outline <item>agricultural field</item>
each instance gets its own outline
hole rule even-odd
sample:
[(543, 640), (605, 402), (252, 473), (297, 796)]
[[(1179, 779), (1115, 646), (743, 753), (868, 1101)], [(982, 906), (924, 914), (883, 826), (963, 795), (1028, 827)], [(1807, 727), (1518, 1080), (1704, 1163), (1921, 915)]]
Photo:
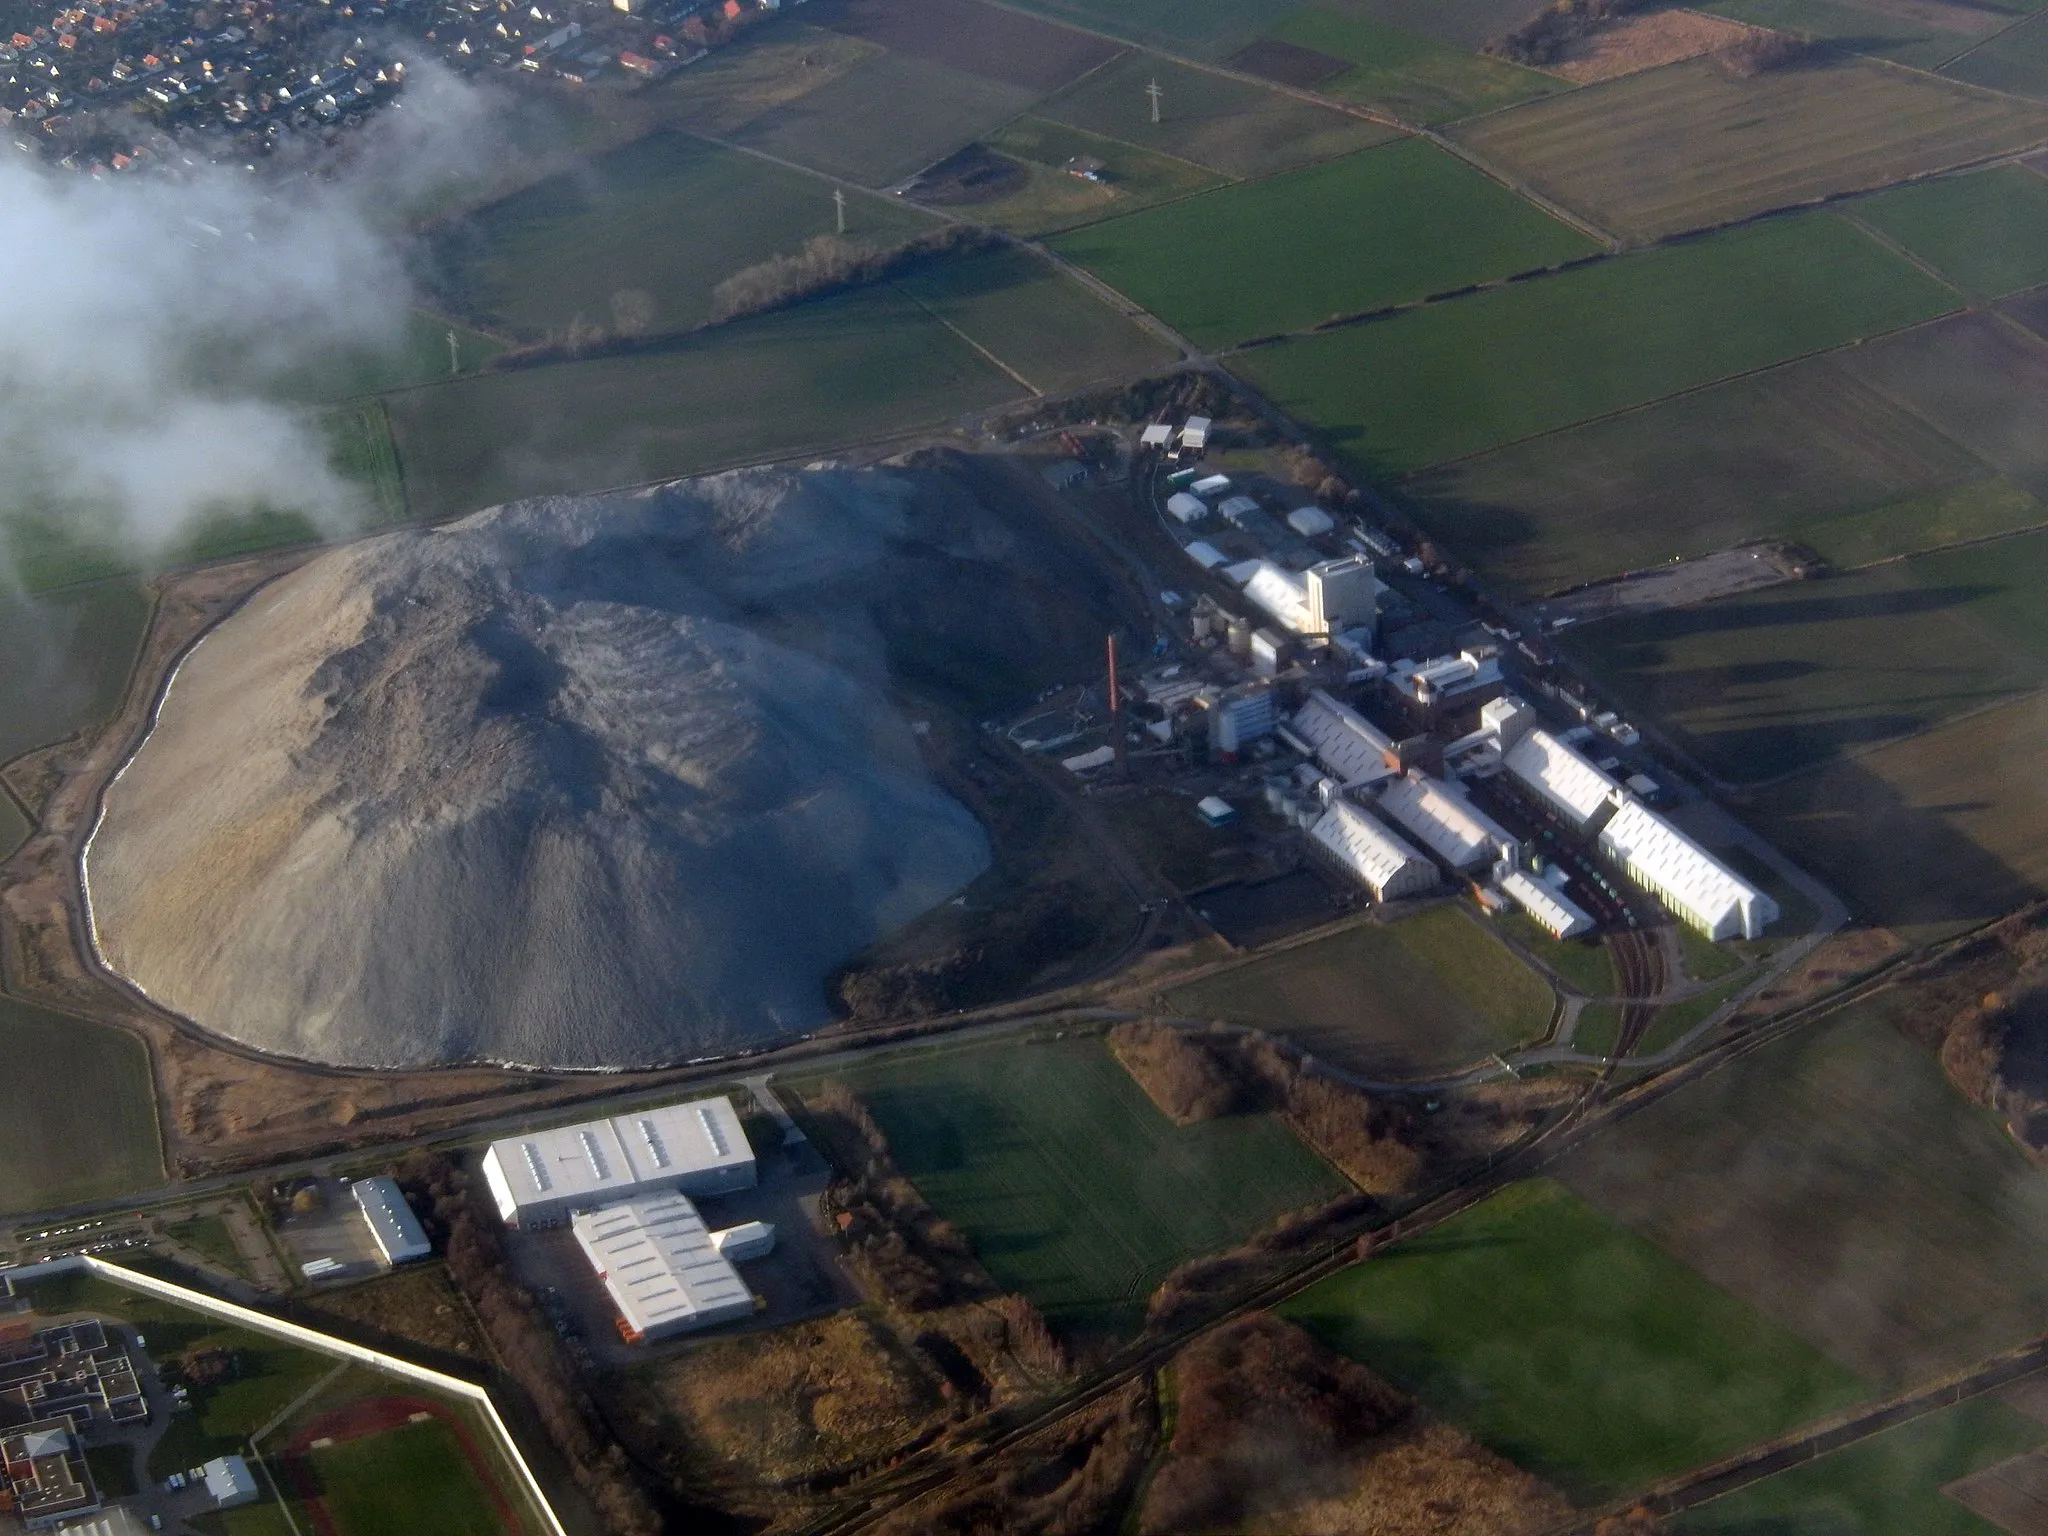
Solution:
[(1855, 202), (1848, 211), (1853, 218), (1895, 241), (1976, 299), (1998, 299), (2048, 282), (2048, 177), (2014, 163), (1967, 175), (1939, 178), (1898, 187)]
[(2039, 99), (2048, 97), (2048, 18), (2037, 12), (2020, 23), (1986, 39), (1944, 66), (1943, 73), (1981, 86)]
[(1671, 1523), (1678, 1536), (1827, 1536), (1854, 1531), (1861, 1536), (1989, 1536), (1996, 1530), (1942, 1491), (1945, 1485), (2037, 1447), (2048, 1435), (2048, 1429), (1993, 1398), (1979, 1398), (1935, 1412), (1786, 1471), (1688, 1512)]
[(1317, 85), (1322, 94), (1375, 107), (1411, 123), (1433, 125), (1501, 108), (1563, 89), (1565, 84), (1544, 73), (1437, 43), (1410, 31), (1312, 5), (1294, 12), (1269, 34), (1274, 39), (1330, 57), (1345, 68)]
[(1640, 241), (1719, 224), (1974, 161), (2048, 140), (2048, 108), (1862, 60), (1837, 59), (1740, 79), (1710, 60), (1692, 60), (1607, 82), (1486, 117), (1457, 130), (1457, 137), (1482, 156), (1623, 237)]
[(998, 1281), (1029, 1296), (1058, 1327), (1089, 1333), (1128, 1331), (1142, 1314), (1145, 1298), (1172, 1269), (1195, 1256), (1231, 1247), (1285, 1212), (1333, 1199), (1349, 1186), (1270, 1115), (1233, 1116), (1179, 1128), (1162, 1115), (1097, 1039), (949, 1047), (905, 1053), (839, 1074), (861, 1096), (888, 1138), (897, 1164), (940, 1213), (965, 1231)]
[(40, 1210), (140, 1191), (160, 1183), (165, 1176), (156, 1111), (154, 1084), (147, 1050), (139, 1038), (112, 1026), (89, 1023), (0, 997), (0, 1057), (10, 1064), (0, 1095), (0, 1211)]
[(1167, 1006), (1186, 1016), (1249, 1025), (1285, 1035), (1318, 1056), (1354, 1070), (1408, 1075), (1460, 1066), (1499, 1050), (1541, 1037), (1549, 1022), (1554, 1001), (1550, 987), (1456, 904), (1447, 903), (1392, 924), (1365, 923), (1191, 983), (1166, 994)]
[(1052, 242), (1056, 249), (1200, 343), (1224, 346), (1568, 261), (1598, 251), (1596, 244), (1424, 140), (1406, 140), (1247, 185), (1228, 188), (1077, 231)]
[(1245, 353), (1232, 365), (1295, 417), (1313, 422), (1369, 477), (1397, 474), (1456, 459), (1946, 313), (1961, 302), (1948, 288), (1833, 215), (1815, 214), (1746, 226), (1699, 241), (1665, 246)]
[(1842, 48), (1923, 69), (1932, 69), (1978, 44), (2017, 18), (1995, 6), (1939, 0), (1914, 0), (1908, 4), (1860, 4), (1853, 0), (1711, 0), (1702, 8), (1712, 14), (1755, 25), (1826, 40)]
[(1040, 93), (911, 57), (887, 53), (861, 65), (794, 100), (760, 114), (731, 136), (734, 142), (864, 187), (888, 188), (1028, 108)]
[(0, 652), (9, 662), (0, 673), (0, 763), (103, 719), (118, 707), (150, 616), (150, 601), (133, 581), (111, 580), (38, 596), (0, 591)]
[[(1220, 185), (1224, 178), (1202, 167), (1039, 118), (1023, 116), (1004, 125), (968, 151), (975, 169), (1000, 173), (993, 186), (962, 187), (940, 167), (912, 193), (922, 202), (961, 210), (976, 221), (1032, 236), (1121, 214)], [(1103, 167), (1096, 180), (1083, 179), (1062, 168), (1080, 156), (1099, 160)]]
[(852, 36), (785, 19), (773, 27), (751, 29), (732, 44), (714, 51), (646, 95), (662, 122), (677, 129), (717, 137), (729, 136), (771, 109), (793, 102), (884, 54), (883, 49)]
[[(466, 311), (534, 336), (563, 330), (576, 321), (613, 331), (624, 317), (629, 327), (658, 334), (692, 328), (707, 319), (711, 291), (733, 273), (835, 230), (833, 186), (827, 181), (683, 134), (652, 134), (434, 232), (430, 255), (440, 284)], [(891, 244), (932, 226), (930, 219), (898, 202), (853, 190), (846, 203), (848, 237), (875, 245)]]
[[(1395, 130), (1248, 82), (1175, 63), (1153, 55), (1134, 52), (1094, 73), (1073, 88), (1037, 106), (1035, 116), (1178, 158), (1234, 178), (1262, 176), (1386, 142), (1398, 136)], [(1161, 121), (1153, 124), (1146, 87), (1155, 80), (1161, 88)]]
[(1511, 590), (1531, 596), (1764, 537), (1797, 538), (1841, 568), (1956, 540), (2031, 525), (2048, 517), (2028, 493), (1990, 475), (1981, 460), (1824, 355), (1736, 379), (1415, 476), (1399, 488), (1410, 513), (1445, 544)]
[(934, 316), (998, 358), (1037, 393), (1058, 393), (1094, 381), (1164, 368), (1177, 360), (1179, 354), (1041, 259), (1022, 249), (1005, 248), (929, 267), (897, 283), (901, 291)]
[(1586, 1200), (1851, 1370), (1891, 1391), (1940, 1375), (2039, 1334), (2048, 1324), (2048, 1178), (2032, 1166), (1991, 1117), (1970, 1106), (1947, 1080), (1935, 1055), (1902, 1035), (1894, 1019), (1915, 1001), (1887, 991), (1739, 1059), (1601, 1132), (1557, 1164), (1557, 1177)]
[(1762, 833), (1830, 884), (1866, 920), (1891, 928), (1910, 943), (1931, 942), (1972, 927), (2048, 892), (2048, 800), (2037, 767), (2048, 752), (2048, 697), (2034, 692), (2010, 703), (1773, 785), (1756, 797), (1754, 813)]
[(1319, 1283), (1282, 1304), (1279, 1313), (1407, 1390), (1490, 1447), (1585, 1502), (1621, 1495), (1867, 1398), (1868, 1386), (1784, 1329), (1548, 1179), (1514, 1185), (1423, 1235)]
[(1042, 94), (1061, 88), (1115, 57), (1122, 49), (1103, 38), (974, 0), (815, 0), (805, 17), (810, 24), (861, 39), (893, 52)]
[(1361, 20), (1410, 32), (1455, 49), (1477, 53), (1484, 45), (1514, 29), (1535, 14), (1527, 0), (1321, 0), (1326, 8)]
[(413, 513), (429, 522), (523, 496), (594, 490), (838, 446), (927, 425), (1019, 397), (1023, 389), (905, 295), (889, 288), (841, 296), (721, 328), (661, 350), (524, 371), (493, 373), (391, 398), (389, 405)]
[(1654, 719), (1723, 779), (1755, 782), (1811, 766), (1842, 752), (1916, 732), (1954, 714), (2048, 681), (2048, 612), (2039, 599), (2048, 578), (2048, 533), (2036, 532), (1875, 566), (1819, 582), (1790, 583), (1682, 610), (1609, 620), (1573, 632), (1567, 646), (1632, 710)]
[(1076, 25), (1134, 41), (1160, 45), (1175, 53), (1210, 60), (1219, 59), (1267, 29), (1292, 9), (1299, 0), (1025, 0), (1025, 8)]

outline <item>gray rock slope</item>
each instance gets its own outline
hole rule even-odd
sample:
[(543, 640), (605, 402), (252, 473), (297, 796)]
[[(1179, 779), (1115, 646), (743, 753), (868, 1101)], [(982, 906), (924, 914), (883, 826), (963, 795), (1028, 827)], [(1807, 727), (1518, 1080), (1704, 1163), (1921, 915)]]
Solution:
[(673, 1061), (816, 1025), (826, 1017), (823, 980), (854, 953), (954, 893), (986, 866), (990, 850), (976, 820), (927, 777), (907, 726), (883, 692), (882, 645), (853, 593), (873, 584), (905, 519), (909, 487), (878, 471), (739, 472), (629, 496), (517, 503), (435, 531), (396, 533), (326, 554), (260, 593), (187, 656), (144, 743), (109, 791), (85, 869), (97, 943), (106, 962), (153, 998), (210, 1030), (269, 1052), (334, 1064), (388, 1066), (479, 1060), (594, 1069)]

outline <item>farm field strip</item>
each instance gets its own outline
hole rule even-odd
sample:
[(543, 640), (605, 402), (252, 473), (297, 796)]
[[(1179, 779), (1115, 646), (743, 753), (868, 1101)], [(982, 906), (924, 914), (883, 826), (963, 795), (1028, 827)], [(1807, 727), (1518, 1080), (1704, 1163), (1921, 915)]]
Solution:
[(1127, 40), (1155, 45), (1205, 60), (1219, 59), (1268, 29), (1291, 10), (1298, 0), (1017, 0), (1024, 8), (1063, 22)]
[(1986, 6), (1953, 4), (1946, 0), (1913, 0), (1890, 15), (1884, 6), (1857, 5), (1853, 0), (1709, 0), (1702, 8), (1709, 13), (1757, 26), (1833, 41), (1837, 46), (1904, 65), (1932, 70), (1985, 39), (1986, 30), (2016, 19)]
[(0, 1211), (46, 1209), (144, 1190), (164, 1181), (165, 1173), (149, 1054), (141, 1039), (123, 1030), (33, 1008), (9, 998), (0, 998), (0, 1054), (11, 1064), (0, 1097)]
[(1888, 236), (1960, 288), (1978, 298), (1998, 299), (2048, 282), (2048, 179), (2022, 166), (2011, 163), (1978, 172), (1908, 184), (1858, 200), (1845, 211), (1857, 221)]
[[(1262, 335), (1305, 329), (1336, 316), (1357, 313), (1569, 261), (1600, 247), (1425, 140), (1408, 140), (1106, 222), (1054, 240), (1052, 246), (1189, 336), (1218, 347)], [(1268, 275), (1285, 269), (1287, 283), (1269, 282)]]
[(1370, 105), (1423, 125), (1447, 122), (1563, 90), (1566, 84), (1544, 73), (1434, 42), (1414, 32), (1311, 5), (1290, 14), (1269, 36), (1334, 57), (1352, 67), (1315, 87), (1323, 94)]
[(1293, 416), (1317, 425), (1369, 478), (1384, 478), (1461, 458), (1936, 317), (1959, 306), (1953, 291), (1840, 219), (1822, 212), (1747, 226), (1700, 240), (1665, 246), (1240, 354), (1231, 364)]
[[(1024, 185), (988, 197), (925, 199), (929, 204), (958, 210), (979, 222), (1027, 235), (1041, 235), (1118, 216), (1225, 184), (1226, 178), (1206, 168), (1083, 130), (1026, 115), (1003, 125), (984, 138), (981, 144), (1024, 171)], [(1087, 181), (1062, 169), (1069, 161), (1085, 156), (1103, 161), (1102, 181)]]
[(1454, 131), (1456, 138), (1552, 198), (1637, 241), (1655, 239), (2011, 153), (2048, 139), (2048, 108), (1872, 62), (1848, 60), (1736, 79), (1711, 61), (1693, 59), (1486, 116)]
[(806, 15), (808, 23), (860, 39), (895, 52), (1041, 94), (1067, 85), (1118, 55), (1121, 46), (1095, 34), (1039, 20), (1017, 10), (966, 0), (814, 0)]
[(1978, 44), (1942, 66), (1942, 73), (1960, 80), (2037, 99), (2048, 98), (2048, 19), (2038, 10), (2015, 25)]

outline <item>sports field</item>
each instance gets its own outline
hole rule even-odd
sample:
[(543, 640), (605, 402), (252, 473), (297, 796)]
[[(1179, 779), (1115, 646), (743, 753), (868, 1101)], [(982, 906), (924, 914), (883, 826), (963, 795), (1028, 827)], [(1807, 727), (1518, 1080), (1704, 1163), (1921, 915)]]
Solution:
[(1287, 411), (1315, 424), (1369, 475), (1387, 475), (1438, 464), (1941, 314), (1961, 303), (1952, 291), (1833, 215), (1816, 214), (1753, 225), (1695, 242), (1666, 246), (1246, 353), (1232, 363)]
[(930, 424), (1021, 396), (1024, 389), (901, 292), (884, 288), (852, 294), (721, 328), (661, 350), (530, 370), (489, 374), (391, 398), (390, 409), (414, 516), (432, 520), (528, 495), (585, 491), (833, 447)]
[(1166, 994), (1169, 1007), (1186, 1016), (1251, 1025), (1285, 1035), (1319, 1057), (1356, 1070), (1410, 1075), (1463, 1065), (1490, 1053), (1540, 1037), (1549, 1021), (1553, 1003), (1551, 988), (1457, 905), (1445, 904), (1390, 925), (1366, 923), (1192, 983)]
[(2019, 165), (2009, 164), (1967, 175), (1948, 177), (1902, 186), (1855, 202), (1848, 211), (1854, 218), (1894, 240), (1974, 297), (1996, 299), (2048, 281), (2048, 178)]
[(867, 187), (886, 188), (973, 140), (1030, 106), (1040, 92), (956, 70), (924, 59), (892, 53), (873, 58), (796, 99), (757, 116), (732, 135), (734, 142)]
[(1235, 1116), (1177, 1128), (1160, 1113), (1097, 1039), (1078, 1040), (945, 1048), (904, 1053), (843, 1074), (885, 1130), (897, 1163), (941, 1214), (964, 1230), (997, 1280), (1028, 1295), (1056, 1325), (1088, 1332), (1128, 1330), (1138, 1321), (1147, 1295), (1180, 1262), (1234, 1245), (1285, 1212), (1327, 1201), (1346, 1191), (1347, 1183), (1271, 1115)]
[(1990, 88), (2036, 98), (2048, 97), (2048, 18), (2037, 13), (2018, 24), (1979, 43), (1967, 53), (1945, 65), (1943, 72), (1957, 78)]
[(1274, 38), (1330, 56), (1352, 66), (1317, 87), (1323, 94), (1376, 106), (1410, 122), (1435, 125), (1563, 90), (1564, 83), (1542, 72), (1435, 43), (1414, 32), (1312, 5), (1292, 13), (1271, 34)]
[(1991, 1536), (1998, 1530), (1940, 1491), (1950, 1482), (2037, 1447), (2048, 1435), (2048, 1429), (1992, 1398), (1970, 1400), (1894, 1428), (1695, 1509), (1671, 1522), (1679, 1536), (1829, 1536), (1853, 1532), (1860, 1536)]
[[(836, 229), (832, 183), (680, 133), (656, 133), (533, 187), (436, 233), (430, 249), (440, 280), (470, 311), (533, 334), (561, 331), (575, 321), (614, 330), (622, 311), (656, 333), (692, 328), (706, 318), (712, 288), (738, 271)], [(911, 207), (853, 189), (847, 199), (847, 236), (870, 244), (888, 245), (931, 226), (931, 220)], [(644, 314), (630, 314), (644, 300)]]
[(161, 1183), (164, 1173), (148, 1052), (137, 1037), (109, 1026), (88, 1023), (0, 998), (0, 1057), (10, 1064), (0, 1088), (0, 1211), (44, 1209), (139, 1191)]
[(1557, 1177), (1602, 1210), (1860, 1375), (1894, 1390), (1954, 1370), (2048, 1329), (2048, 1178), (2030, 1164), (1991, 1117), (1974, 1109), (1950, 1086), (1934, 1054), (1898, 1033), (1890, 1013), (1911, 1003), (1887, 992), (1739, 1059), (1603, 1131), (1557, 1164)]
[(1220, 347), (1591, 255), (1599, 246), (1430, 143), (1418, 139), (1398, 142), (1262, 181), (1231, 187), (1076, 231), (1053, 242), (1054, 248), (1199, 342)]
[(2045, 515), (2026, 491), (1993, 478), (1980, 460), (1915, 414), (1822, 355), (1511, 446), (1410, 480), (1402, 489), (1415, 516), (1449, 547), (1516, 591), (1534, 595), (1763, 537), (1798, 538), (1841, 567), (2042, 521)]
[(1821, 582), (1788, 584), (1681, 610), (1609, 621), (1571, 632), (1567, 645), (1629, 708), (1658, 720), (1718, 775), (1735, 782), (1766, 779), (1820, 762), (1846, 749), (1882, 742), (2048, 680), (2048, 610), (2039, 599), (2048, 578), (2048, 533), (2038, 532), (1870, 567)]
[[(1253, 83), (1178, 64), (1150, 54), (1133, 52), (1037, 107), (1034, 115), (1182, 159), (1232, 177), (1262, 176), (1397, 138), (1396, 131)], [(1161, 88), (1160, 122), (1153, 124), (1147, 86), (1155, 81)]]
[(1037, 256), (1015, 247), (1005, 248), (928, 268), (898, 283), (900, 290), (937, 318), (998, 357), (1040, 393), (1055, 393), (1091, 382), (1163, 368), (1176, 360), (1178, 353)]
[[(502, 1496), (480, 1475), (474, 1457), (448, 1419), (436, 1414), (370, 1432), (316, 1437), (332, 1442), (300, 1450), (288, 1464), (297, 1494), (320, 1536), (407, 1536), (424, 1530), (447, 1536), (515, 1536), (522, 1528)], [(424, 1403), (415, 1410), (426, 1415)]]
[(1640, 240), (1706, 227), (1839, 193), (1869, 188), (2048, 141), (2048, 108), (1861, 60), (1843, 59), (1739, 79), (1709, 60), (1688, 60), (1490, 115), (1454, 131), (1472, 149), (1618, 234)]
[(1761, 832), (1823, 878), (1865, 919), (1892, 928), (1910, 942), (1929, 942), (1989, 920), (2048, 891), (2048, 794), (2037, 768), (2048, 755), (2048, 696), (2038, 693), (1772, 786), (1759, 797), (1756, 813)]
[(0, 763), (105, 718), (117, 709), (149, 619), (149, 600), (134, 582), (116, 579), (32, 597), (0, 589), (0, 654), (7, 662), (0, 670)]
[(1547, 1179), (1515, 1185), (1420, 1237), (1333, 1276), (1282, 1304), (1280, 1313), (1419, 1397), (1430, 1407), (1581, 1502), (1617, 1496), (1866, 1398), (1867, 1386), (1802, 1341)]

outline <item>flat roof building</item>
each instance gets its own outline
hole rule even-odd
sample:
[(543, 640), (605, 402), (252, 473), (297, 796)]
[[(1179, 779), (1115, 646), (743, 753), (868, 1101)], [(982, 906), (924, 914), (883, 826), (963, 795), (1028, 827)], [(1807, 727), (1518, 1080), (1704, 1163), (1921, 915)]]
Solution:
[(1560, 891), (1523, 870), (1514, 870), (1500, 881), (1501, 890), (1555, 938), (1566, 939), (1591, 931), (1595, 925), (1591, 917)]
[(46, 1529), (64, 1518), (96, 1511), (102, 1502), (84, 1458), (83, 1450), (68, 1420), (57, 1418), (29, 1422), (0, 1437), (0, 1490), (28, 1530)]
[(1455, 870), (1467, 872), (1518, 857), (1520, 846), (1517, 839), (1441, 781), (1416, 771), (1388, 785), (1378, 799), (1382, 811)]
[(766, 1256), (773, 1251), (776, 1239), (776, 1230), (773, 1224), (762, 1220), (755, 1220), (710, 1233), (710, 1240), (719, 1253), (729, 1260), (740, 1261)]
[(1673, 914), (1714, 940), (1738, 937), (1757, 939), (1780, 914), (1777, 903), (1731, 871), (1662, 816), (1631, 799), (1619, 807), (1598, 836), (1601, 850), (1623, 866), (1631, 879), (1656, 895)]
[(1308, 506), (1297, 509), (1288, 513), (1285, 520), (1293, 531), (1305, 538), (1315, 537), (1332, 532), (1335, 526), (1334, 520), (1319, 507)]
[(256, 1502), (260, 1496), (260, 1490), (245, 1459), (239, 1455), (228, 1455), (205, 1462), (201, 1469), (205, 1490), (219, 1509), (228, 1509)]
[(1373, 628), (1377, 623), (1381, 586), (1368, 559), (1355, 555), (1315, 563), (1303, 575), (1305, 622), (1300, 627), (1307, 632), (1326, 639), (1350, 628)]
[(1622, 788), (1616, 781), (1546, 729), (1528, 729), (1503, 753), (1503, 763), (1508, 772), (1539, 797), (1570, 826), (1582, 832), (1596, 832), (1613, 813)]
[(668, 1190), (704, 1196), (755, 1185), (755, 1161), (736, 1112), (726, 1098), (718, 1097), (646, 1110), (494, 1142), (483, 1157), (483, 1172), (503, 1220), (517, 1228), (558, 1224), (575, 1212), (641, 1193)]
[(430, 1256), (431, 1246), (415, 1214), (394, 1180), (384, 1175), (356, 1181), (351, 1187), (351, 1192), (376, 1244), (386, 1263), (393, 1266)]
[(1436, 867), (1356, 804), (1337, 799), (1309, 829), (1310, 847), (1323, 859), (1366, 886), (1378, 901), (1388, 900), (1429, 890), (1439, 882)]
[(1209, 514), (1209, 508), (1200, 498), (1185, 491), (1177, 491), (1168, 497), (1165, 506), (1168, 513), (1184, 525), (1202, 520)]
[(677, 1193), (647, 1194), (575, 1215), (571, 1224), (573, 1234), (617, 1307), (622, 1335), (631, 1342), (649, 1341), (751, 1316), (755, 1300), (728, 1258), (721, 1253), (691, 1201)]
[(1288, 723), (1287, 731), (1340, 785), (1347, 788), (1376, 783), (1394, 776), (1386, 758), (1393, 746), (1392, 739), (1322, 689), (1314, 689)]

